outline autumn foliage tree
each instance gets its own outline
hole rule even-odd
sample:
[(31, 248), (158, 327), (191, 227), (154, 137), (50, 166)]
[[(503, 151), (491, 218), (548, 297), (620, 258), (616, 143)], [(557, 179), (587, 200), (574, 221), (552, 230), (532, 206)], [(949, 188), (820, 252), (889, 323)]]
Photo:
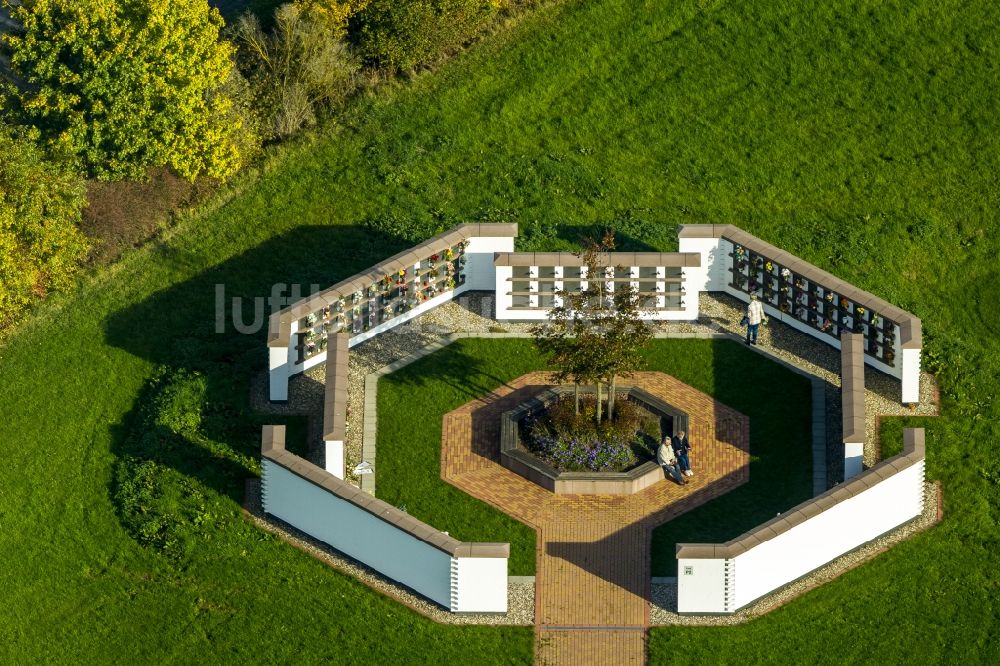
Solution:
[(220, 92), (231, 71), (233, 46), (218, 38), (223, 19), (205, 0), (26, 0), (11, 13), (24, 29), (4, 37), (14, 72), (27, 84), (13, 99), (24, 121), (38, 130), (52, 148), (78, 156), (90, 175), (104, 179), (143, 178), (149, 167), (166, 165), (193, 181), (200, 173), (222, 178), (234, 172), (240, 164), (237, 135), (241, 128), (229, 98)]
[(14, 323), (33, 300), (49, 291), (63, 289), (69, 286), (80, 261), (87, 252), (87, 242), (77, 227), (85, 200), (85, 186), (82, 180), (63, 164), (47, 160), (34, 142), (0, 125), (0, 254), (0, 330)]
[(596, 420), (600, 422), (603, 415), (603, 387), (606, 383), (610, 389), (608, 399), (608, 418), (614, 418), (617, 378), (628, 375), (641, 368), (642, 360), (641, 350), (651, 337), (651, 330), (642, 317), (639, 295), (631, 282), (610, 283), (606, 272), (610, 268), (609, 253), (615, 246), (613, 232), (608, 232), (598, 241), (589, 241), (579, 256), (586, 271), (586, 288), (564, 288), (556, 291), (557, 305), (549, 310), (547, 322), (532, 329), (536, 345), (556, 367), (555, 377), (557, 381), (572, 381), (575, 386), (575, 410), (579, 415), (579, 388), (581, 384), (592, 384), (596, 386), (597, 402)]

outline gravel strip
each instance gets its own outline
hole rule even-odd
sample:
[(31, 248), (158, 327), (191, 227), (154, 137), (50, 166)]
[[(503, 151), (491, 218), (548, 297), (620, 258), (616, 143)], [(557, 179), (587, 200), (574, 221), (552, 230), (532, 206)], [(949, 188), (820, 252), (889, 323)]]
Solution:
[(656, 625), (721, 626), (742, 624), (772, 611), (791, 600), (836, 578), (846, 572), (874, 558), (881, 553), (902, 541), (933, 526), (937, 521), (939, 487), (933, 482), (926, 482), (923, 512), (916, 518), (840, 557), (799, 579), (763, 597), (730, 615), (720, 616), (696, 615), (679, 615), (676, 611), (677, 589), (676, 578), (668, 583), (655, 583), (651, 585), (650, 623)]
[(504, 614), (482, 613), (453, 613), (406, 588), (320, 541), (275, 518), (264, 515), (260, 501), (260, 483), (258, 479), (252, 479), (247, 482), (245, 508), (253, 523), (344, 574), (354, 577), (373, 589), (395, 599), (434, 621), (445, 624), (466, 625), (510, 625), (529, 626), (534, 624), (535, 592), (534, 581), (518, 577), (508, 582), (508, 612)]

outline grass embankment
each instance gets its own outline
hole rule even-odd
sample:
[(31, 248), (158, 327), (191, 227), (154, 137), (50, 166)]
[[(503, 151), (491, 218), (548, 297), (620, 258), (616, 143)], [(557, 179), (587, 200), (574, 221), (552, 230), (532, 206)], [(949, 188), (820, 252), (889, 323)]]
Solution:
[[(546, 366), (529, 341), (463, 339), (379, 381), (378, 416), (378, 496), (459, 539), (471, 541), (511, 541), (510, 574), (532, 576), (535, 572), (535, 532), (505, 516), (502, 512), (459, 491), (440, 478), (442, 415), (514, 378)], [(665, 372), (746, 414), (751, 418), (751, 481), (735, 491), (672, 522), (654, 532), (654, 568), (666, 571), (676, 564), (672, 551), (674, 541), (708, 541), (731, 538), (808, 498), (811, 490), (810, 401), (808, 380), (731, 341), (681, 340), (654, 340), (645, 352), (645, 369)], [(691, 458), (697, 469), (697, 451)]]
[(359, 100), (322, 137), (289, 144), (163, 238), (93, 276), (72, 299), (54, 298), (0, 350), (0, 454), (0, 552), (3, 556), (0, 662), (140, 660), (418, 662), (465, 663), (530, 660), (531, 631), (437, 627), (251, 528), (239, 518), (239, 455), (255, 448), (249, 433), (212, 433), (212, 419), (180, 428), (217, 465), (209, 440), (234, 451), (223, 478), (193, 477), (215, 518), (175, 560), (139, 544), (120, 520), (112, 476), (140, 430), (147, 385), (156, 369), (201, 371), (207, 379), (203, 403), (247, 411), (248, 372), (264, 367), (263, 335), (213, 334), (215, 283), (225, 283), (228, 296), (266, 296), (275, 282), (329, 285), (406, 245), (392, 233), (424, 235), (457, 221), (508, 220), (521, 223), (521, 250), (571, 249), (583, 230), (604, 223), (620, 228), (624, 249), (674, 249), (677, 222), (732, 222), (924, 318), (927, 365), (941, 374), (943, 416), (909, 421), (928, 428), (928, 477), (943, 480), (945, 523), (750, 625), (726, 628), (666, 628), (652, 632), (653, 661), (952, 662), (999, 660), (1000, 485), (995, 377), (1000, 375), (996, 266), (1000, 248), (994, 213), (1000, 202), (1000, 89), (991, 83), (1000, 64), (996, 2), (771, 4), (652, 3), (640, 9), (621, 0), (551, 6), (430, 73)]

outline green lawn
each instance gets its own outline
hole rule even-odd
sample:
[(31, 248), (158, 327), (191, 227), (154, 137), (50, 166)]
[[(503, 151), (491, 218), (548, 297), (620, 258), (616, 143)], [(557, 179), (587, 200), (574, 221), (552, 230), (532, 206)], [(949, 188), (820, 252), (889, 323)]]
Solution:
[[(440, 479), (442, 415), (514, 378), (546, 366), (529, 340), (463, 339), (380, 380), (378, 408), (378, 496), (460, 540), (511, 542), (510, 575), (535, 574), (535, 533), (486, 504), (466, 495)], [(739, 410), (751, 418), (751, 481), (729, 494), (655, 530), (653, 542), (654, 575), (674, 575), (676, 570), (675, 543), (728, 540), (811, 497), (810, 381), (731, 341), (687, 340), (653, 340), (645, 352), (645, 369), (665, 372)], [(697, 468), (697, 451), (692, 462)]]
[[(240, 475), (253, 473), (251, 428), (220, 426), (247, 417), (248, 374), (265, 367), (264, 335), (213, 334), (215, 283), (225, 283), (229, 296), (266, 296), (274, 282), (331, 284), (405, 246), (402, 236), (423, 236), (458, 221), (507, 220), (521, 223), (520, 249), (570, 249), (584, 230), (611, 223), (620, 230), (624, 248), (676, 249), (674, 224), (730, 221), (924, 318), (926, 364), (940, 374), (943, 416), (915, 421), (928, 428), (928, 476), (944, 483), (944, 523), (751, 625), (721, 629), (658, 629), (650, 641), (654, 661), (842, 662), (995, 662), (1000, 660), (1000, 528), (1000, 430), (995, 378), (1000, 372), (997, 269), (1000, 154), (998, 7), (994, 2), (832, 2), (823, 4), (678, 2), (637, 4), (619, 0), (551, 5), (439, 69), (355, 102), (342, 120), (313, 138), (277, 150), (264, 167), (247, 173), (165, 237), (88, 278), (72, 298), (53, 298), (0, 352), (0, 454), (0, 553), (3, 557), (0, 662), (121, 661), (523, 662), (530, 660), (531, 630), (443, 627), (430, 623), (249, 527), (239, 518)], [(150, 462), (168, 469), (159, 510), (185, 506), (174, 556), (139, 544), (116, 479), (129, 472), (126, 461), (151, 454), (143, 430), (152, 425), (174, 448)], [(146, 403), (159, 395), (158, 371), (176, 379), (187, 401), (202, 405), (161, 423)], [(204, 509), (175, 487), (182, 481), (200, 493)], [(181, 464), (187, 445), (199, 464)]]

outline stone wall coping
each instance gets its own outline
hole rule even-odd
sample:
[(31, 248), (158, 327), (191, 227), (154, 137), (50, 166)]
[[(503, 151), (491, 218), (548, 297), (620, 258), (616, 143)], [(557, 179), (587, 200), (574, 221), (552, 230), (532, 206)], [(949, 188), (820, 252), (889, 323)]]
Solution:
[(349, 377), (348, 373), (349, 345), (349, 333), (338, 332), (328, 334), (327, 357), (325, 372), (326, 383), (324, 396), (323, 425), (323, 441), (344, 441), (346, 437)]
[(750, 234), (732, 224), (702, 225), (685, 224), (678, 227), (678, 238), (725, 238), (747, 248), (756, 253), (761, 254), (813, 282), (820, 284), (869, 309), (877, 312), (900, 327), (900, 344), (902, 349), (920, 349), (922, 345), (922, 324), (919, 318), (868, 292), (847, 283), (833, 275)]
[[(599, 265), (606, 267), (632, 267), (701, 267), (701, 253), (612, 252), (600, 254)], [(585, 265), (582, 259), (577, 253), (567, 252), (549, 252), (545, 253), (521, 252), (503, 252), (494, 254), (494, 266), (566, 266), (577, 267)]]
[(774, 538), (803, 522), (835, 506), (839, 503), (860, 494), (880, 481), (923, 461), (925, 457), (925, 433), (923, 428), (905, 428), (903, 434), (903, 451), (898, 455), (883, 461), (874, 467), (810, 500), (802, 503), (734, 539), (721, 544), (679, 543), (676, 547), (676, 559), (732, 559), (760, 543)]
[(419, 260), (470, 238), (479, 237), (517, 237), (517, 223), (471, 223), (463, 224), (402, 251), (391, 257), (324, 290), (303, 299), (271, 315), (268, 330), (268, 347), (286, 347), (290, 341), (290, 323), (331, 304), (341, 297), (347, 297), (382, 277), (402, 269), (411, 267)]
[(415, 518), (407, 513), (361, 490), (321, 468), (285, 450), (285, 425), (263, 425), (262, 430), (262, 458), (271, 461), (306, 481), (350, 503), (364, 511), (453, 557), (488, 558), (509, 558), (509, 543), (485, 543), (461, 542)]
[(864, 370), (864, 344), (863, 335), (856, 333), (842, 333), (841, 338), (841, 384), (843, 443), (863, 443), (865, 439), (865, 393)]

